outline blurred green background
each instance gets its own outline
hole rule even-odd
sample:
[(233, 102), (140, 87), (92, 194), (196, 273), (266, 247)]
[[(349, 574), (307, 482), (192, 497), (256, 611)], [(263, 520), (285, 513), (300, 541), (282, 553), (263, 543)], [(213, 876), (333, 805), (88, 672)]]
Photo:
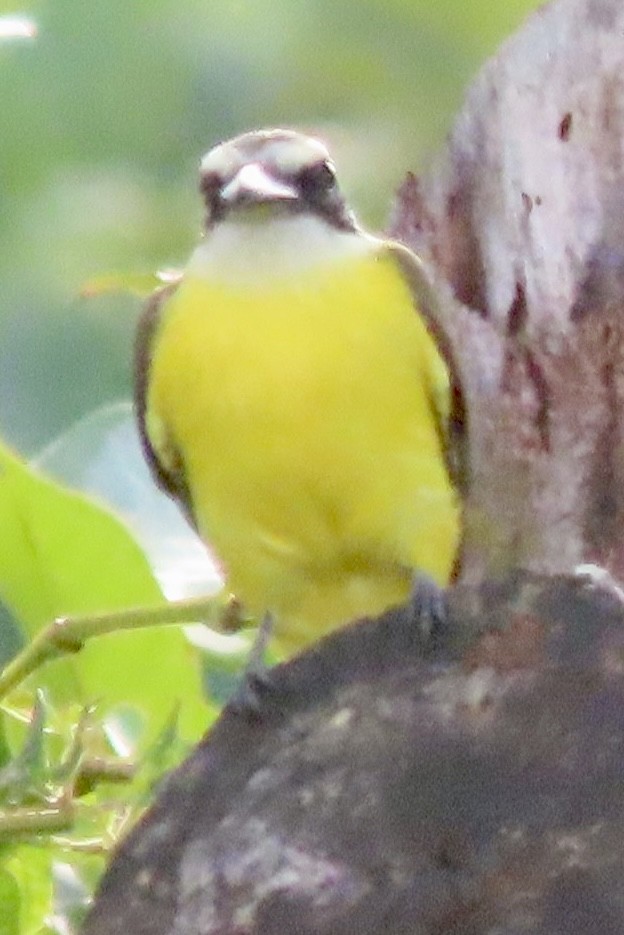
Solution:
[(143, 273), (183, 263), (201, 223), (201, 206), (196, 195), (196, 168), (200, 155), (215, 142), (246, 129), (266, 125), (291, 125), (320, 132), (332, 147), (346, 191), (366, 225), (382, 228), (396, 187), (406, 169), (426, 166), (440, 147), (468, 82), (481, 63), (537, 4), (536, 0), (221, 0), (56, 0), (13, 7), (0, 0), (0, 14), (19, 13), (31, 16), (39, 31), (35, 38), (0, 42), (0, 435), (29, 456), (99, 404), (130, 396), (131, 338), (140, 302), (130, 295), (99, 295), (88, 300), (79, 295), (84, 282), (106, 273)]

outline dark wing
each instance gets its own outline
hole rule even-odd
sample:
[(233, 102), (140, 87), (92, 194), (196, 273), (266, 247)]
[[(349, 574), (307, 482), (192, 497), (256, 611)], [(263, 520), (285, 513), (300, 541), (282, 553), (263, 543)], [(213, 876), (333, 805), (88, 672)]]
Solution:
[(164, 445), (158, 450), (153, 446), (147, 427), (147, 402), (153, 346), (164, 306), (179, 286), (177, 281), (156, 290), (148, 299), (139, 320), (135, 341), (134, 354), (134, 406), (142, 449), (156, 483), (168, 494), (177, 500), (186, 517), (193, 527), (196, 527), (190, 493), (186, 479), (184, 464), (181, 454), (174, 444), (172, 439), (165, 439)]
[(455, 486), (464, 491), (468, 483), (468, 466), (466, 446), (466, 416), (459, 374), (449, 339), (443, 329), (438, 310), (439, 301), (421, 260), (408, 248), (396, 241), (386, 241), (383, 247), (398, 265), (410, 288), (415, 306), (425, 322), (448, 368), (450, 379), (450, 399), (443, 399), (432, 394), (431, 403), (437, 419), (439, 434), (442, 440), (449, 474)]

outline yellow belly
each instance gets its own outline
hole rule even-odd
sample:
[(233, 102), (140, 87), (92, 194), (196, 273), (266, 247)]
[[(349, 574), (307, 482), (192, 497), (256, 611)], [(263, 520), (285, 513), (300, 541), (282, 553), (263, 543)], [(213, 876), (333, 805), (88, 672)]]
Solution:
[(229, 587), (258, 615), (269, 609), (275, 615), (277, 648), (289, 653), (355, 617), (374, 614), (407, 598), (414, 569), (425, 571), (444, 584), (449, 578), (458, 536), (457, 505), (445, 465), (433, 402), (448, 393), (446, 370), (420, 318), (414, 312), (409, 292), (392, 259), (372, 256), (349, 261), (322, 274), (318, 269), (256, 291), (187, 278), (166, 306), (154, 348), (148, 404), (148, 428), (156, 447), (163, 428), (182, 454), (198, 527), (225, 564)]

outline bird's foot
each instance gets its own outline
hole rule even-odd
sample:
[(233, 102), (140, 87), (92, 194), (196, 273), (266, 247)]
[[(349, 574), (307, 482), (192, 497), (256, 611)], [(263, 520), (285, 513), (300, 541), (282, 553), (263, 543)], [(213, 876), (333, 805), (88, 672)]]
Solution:
[(272, 691), (273, 685), (270, 668), (265, 661), (265, 653), (271, 638), (274, 626), (274, 621), (272, 616), (268, 611), (264, 616), (256, 634), (240, 684), (227, 705), (238, 714), (248, 714), (256, 717), (260, 715), (265, 697)]
[(413, 580), (409, 606), (410, 611), (424, 641), (428, 642), (434, 640), (436, 636), (448, 621), (449, 613), (446, 589), (442, 588), (428, 575), (421, 573), (416, 573)]

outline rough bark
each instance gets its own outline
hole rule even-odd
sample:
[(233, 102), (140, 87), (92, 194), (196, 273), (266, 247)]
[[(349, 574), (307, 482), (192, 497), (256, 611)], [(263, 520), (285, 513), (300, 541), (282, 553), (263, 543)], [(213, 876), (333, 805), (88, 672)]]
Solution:
[(121, 848), (104, 881), (83, 935), (283, 935), (291, 932), (300, 935), (408, 935), (619, 935), (624, 929), (624, 605), (620, 593), (569, 579), (509, 581), (505, 588), (455, 590), (453, 621), (433, 642), (422, 638), (409, 615), (400, 611), (348, 628), (274, 673), (273, 689), (254, 717), (228, 710), (187, 762), (172, 775), (157, 802)]
[(392, 231), (431, 262), (443, 301), (440, 311), (462, 386), (468, 418), (469, 477), (462, 579), (475, 581), (517, 565), (543, 573), (564, 573), (583, 561), (598, 561), (620, 577), (624, 571), (624, 451), (621, 416), (624, 390), (622, 311), (624, 288), (624, 7), (615, 0), (560, 0), (539, 10), (484, 68), (470, 90), (441, 161), (427, 179), (408, 178), (400, 193)]

